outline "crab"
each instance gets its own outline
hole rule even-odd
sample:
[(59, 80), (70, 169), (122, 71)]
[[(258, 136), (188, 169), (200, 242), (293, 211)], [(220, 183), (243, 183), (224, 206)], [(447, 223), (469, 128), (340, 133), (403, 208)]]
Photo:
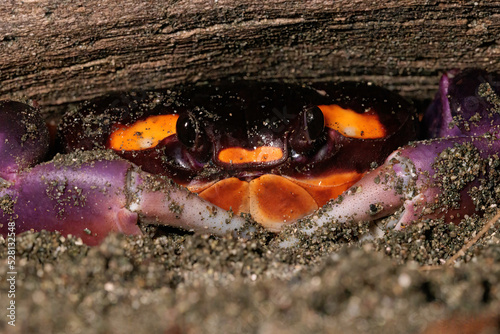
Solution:
[[(63, 117), (57, 138), (59, 152), (50, 161), (49, 132), (38, 110), (20, 102), (0, 101), (0, 232), (10, 236), (28, 230), (49, 230), (78, 236), (89, 245), (99, 244), (110, 232), (121, 232), (132, 235), (142, 233), (138, 223), (173, 226), (200, 233), (244, 235), (253, 229), (254, 221), (275, 233), (288, 226), (297, 226), (307, 235), (325, 224), (376, 220), (392, 214), (387, 226), (400, 230), (417, 219), (442, 218), (449, 223), (458, 223), (463, 216), (486, 211), (485, 203), (477, 201), (477, 189), (488, 185), (492, 177), (478, 160), (494, 165), (498, 163), (500, 114), (500, 74), (474, 69), (449, 71), (443, 75), (436, 98), (425, 114), (421, 123), (413, 105), (395, 93), (368, 83), (322, 83), (307, 85), (243, 82), (186, 87), (178, 91), (140, 92), (107, 97), (82, 103)], [(457, 157), (465, 150), (475, 158), (473, 165), (464, 164), (461, 175), (447, 175), (446, 157)], [(426, 129), (426, 140), (418, 140), (418, 126)], [(442, 194), (452, 187), (456, 196), (451, 200)]]

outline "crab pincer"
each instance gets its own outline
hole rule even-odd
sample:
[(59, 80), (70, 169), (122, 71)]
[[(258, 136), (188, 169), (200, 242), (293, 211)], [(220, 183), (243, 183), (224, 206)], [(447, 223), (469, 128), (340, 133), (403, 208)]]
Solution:
[[(393, 152), (382, 165), (369, 173), (338, 198), (324, 206), (320, 212), (304, 220), (299, 230), (308, 235), (320, 227), (328, 223), (343, 223), (365, 221), (373, 221), (397, 212), (394, 218), (388, 221), (387, 226), (401, 229), (417, 220), (441, 218), (450, 223), (459, 223), (464, 216), (483, 213), (487, 208), (496, 206), (496, 200), (490, 196), (482, 196), (480, 191), (489, 188), (498, 192), (498, 166), (500, 147), (499, 135), (500, 131), (500, 74), (473, 69), (463, 71), (453, 70), (444, 74), (434, 101), (425, 114), (424, 123), (431, 139), (412, 143)], [(287, 240), (281, 245), (288, 246), (292, 240)]]
[(47, 130), (37, 111), (24, 104), (13, 102), (1, 102), (0, 110), (2, 146), (0, 168), (0, 232), (5, 235), (30, 230), (40, 230), (59, 231), (64, 235), (71, 234), (80, 236), (85, 243), (92, 245), (98, 243), (112, 231), (121, 232), (132, 235), (139, 234), (138, 220), (161, 223), (207, 233), (223, 233), (229, 230), (233, 231), (244, 225), (244, 219), (214, 206), (164, 177), (154, 175), (144, 172), (134, 164), (118, 157), (110, 152), (94, 151), (78, 154), (58, 155), (52, 161), (34, 166), (46, 154), (48, 145)]

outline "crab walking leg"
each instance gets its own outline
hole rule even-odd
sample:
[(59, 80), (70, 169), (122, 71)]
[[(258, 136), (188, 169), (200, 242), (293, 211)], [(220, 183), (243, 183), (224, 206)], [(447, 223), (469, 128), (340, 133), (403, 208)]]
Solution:
[(49, 137), (47, 128), (39, 112), (25, 104), (19, 102), (9, 101), (0, 101), (0, 178), (8, 180), (12, 180), (16, 178), (18, 173), (23, 169), (41, 162), (48, 151), (49, 147)]
[[(242, 217), (234, 217), (228, 212), (216, 208), (211, 204), (164, 178), (153, 176), (138, 169), (135, 165), (123, 160), (95, 160), (77, 166), (66, 166), (56, 162), (51, 162), (37, 166), (28, 171), (21, 173), (14, 182), (5, 182), (0, 188), (0, 232), (5, 235), (12, 231), (13, 226), (16, 233), (32, 229), (39, 230), (59, 231), (64, 235), (71, 234), (81, 237), (84, 242), (91, 245), (97, 244), (111, 232), (121, 232), (132, 235), (141, 233), (136, 221), (142, 220), (159, 224), (178, 226), (200, 232), (220, 233), (243, 226), (245, 222)], [(150, 187), (153, 183), (155, 188)]]
[[(450, 137), (418, 143), (399, 149), (389, 156), (383, 165), (374, 170), (354, 185), (336, 200), (325, 205), (318, 214), (308, 217), (304, 222), (308, 220), (313, 222), (312, 226), (308, 224), (297, 224), (300, 231), (308, 235), (314, 232), (317, 228), (329, 223), (344, 223), (364, 221), (372, 221), (392, 214), (402, 207), (404, 209), (397, 221), (393, 222), (391, 227), (400, 229), (415, 220), (422, 218), (444, 218), (448, 222), (457, 222), (465, 215), (470, 215), (477, 211), (469, 191), (474, 187), (478, 187), (481, 181), (488, 177), (480, 167), (480, 163), (476, 159), (486, 159), (500, 151), (500, 143), (495, 139), (480, 137)], [(449, 188), (455, 188), (456, 196), (454, 203), (449, 203), (447, 198), (441, 197), (445, 192), (444, 187), (454, 180), (439, 172), (439, 168), (451, 168), (444, 161), (454, 158), (458, 161), (457, 169), (451, 172), (462, 174), (456, 176), (462, 184), (458, 187), (453, 185)], [(281, 245), (288, 246), (293, 245), (296, 241), (288, 240)], [(475, 159), (467, 160), (467, 155)], [(446, 173), (448, 176), (451, 170), (447, 169)], [(440, 167), (439, 159), (444, 163)], [(442, 204), (448, 205), (443, 208)]]

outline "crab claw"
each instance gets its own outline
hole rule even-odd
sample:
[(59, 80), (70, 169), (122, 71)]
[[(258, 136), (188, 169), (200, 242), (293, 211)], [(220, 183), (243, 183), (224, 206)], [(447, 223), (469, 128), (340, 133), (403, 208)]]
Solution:
[[(457, 223), (466, 215), (477, 213), (481, 214), (490, 205), (496, 205), (492, 199), (486, 200), (479, 195), (479, 190), (486, 187), (496, 187), (495, 179), (497, 171), (491, 172), (497, 164), (500, 147), (500, 74), (472, 69), (462, 71), (454, 70), (447, 73), (442, 77), (436, 98), (426, 114), (424, 122), (427, 126), (429, 137), (443, 137), (415, 143), (397, 150), (388, 157), (383, 165), (372, 171), (333, 202), (328, 203), (317, 213), (299, 222), (297, 229), (307, 235), (312, 233), (319, 227), (331, 222), (343, 223), (375, 220), (399, 212), (386, 226), (400, 229), (416, 220), (424, 218), (443, 218), (446, 222)], [(287, 238), (281, 246), (290, 246), (297, 241)]]
[(178, 226), (196, 231), (220, 234), (241, 228), (246, 221), (240, 217), (234, 217), (228, 212), (216, 207), (165, 178), (143, 172), (136, 166), (129, 162), (101, 153), (108, 156), (93, 157), (82, 163), (75, 163), (76, 155), (60, 156), (50, 162), (35, 167), (19, 174), (14, 182), (9, 182), (0, 189), (0, 232), (5, 235), (11, 232), (19, 233), (30, 229), (58, 231), (64, 235), (71, 234), (81, 237), (84, 242), (91, 245), (97, 244), (109, 233), (115, 231), (132, 235), (141, 233), (137, 221)]
[(388, 226), (400, 229), (418, 219), (427, 218), (443, 218), (448, 222), (457, 223), (466, 215), (470, 215), (482, 209), (476, 207), (473, 188), (477, 188), (489, 178), (484, 169), (489, 165), (488, 159), (500, 149), (500, 142), (490, 138), (481, 138), (454, 137), (450, 138), (437, 139), (408, 146), (398, 150), (389, 156), (384, 164), (371, 172), (335, 201), (325, 206), (315, 222), (319, 227), (332, 220), (341, 223), (355, 221), (372, 221), (390, 215), (403, 208), (400, 214), (391, 221)]
[[(484, 200), (478, 190), (489, 185), (496, 174), (490, 176), (488, 171), (498, 160), (497, 154), (500, 149), (498, 138), (484, 137), (450, 137), (422, 142), (399, 149), (389, 156), (383, 165), (372, 171), (335, 200), (327, 204), (317, 213), (298, 222), (295, 228), (300, 234), (310, 235), (323, 226), (332, 223), (343, 223), (370, 222), (394, 214), (385, 227), (399, 230), (419, 219), (443, 218), (447, 223), (459, 223), (463, 217), (477, 213), (482, 214), (487, 207), (484, 203), (490, 201), (489, 205), (496, 205), (495, 199)], [(279, 242), (281, 247), (290, 247), (296, 245), (298, 241), (296, 237), (285, 234), (284, 239)], [(374, 236), (384, 232), (376, 227)]]

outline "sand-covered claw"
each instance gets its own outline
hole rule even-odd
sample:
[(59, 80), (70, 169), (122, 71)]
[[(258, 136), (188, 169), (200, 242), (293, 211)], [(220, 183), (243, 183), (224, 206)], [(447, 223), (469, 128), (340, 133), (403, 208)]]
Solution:
[(339, 198), (325, 206), (314, 222), (319, 226), (329, 222), (346, 223), (356, 221), (373, 221), (399, 211), (399, 215), (395, 216), (388, 226), (400, 229), (416, 220), (426, 218), (443, 218), (448, 222), (458, 223), (464, 216), (484, 211), (483, 205), (478, 207), (480, 201), (476, 197), (477, 189), (491, 181), (488, 172), (497, 157), (497, 153), (500, 148), (500, 142), (487, 138), (462, 138), (436, 139), (405, 147), (393, 153), (383, 165), (372, 171)]
[[(459, 223), (464, 216), (484, 213), (486, 209), (497, 206), (497, 199), (483, 195), (485, 190), (495, 194), (500, 192), (499, 170), (500, 136), (500, 74), (473, 69), (463, 71), (453, 70), (443, 75), (440, 84), (440, 89), (433, 103), (426, 113), (424, 121), (427, 131), (427, 136), (433, 139), (413, 143), (397, 150), (388, 157), (383, 165), (370, 172), (337, 199), (327, 204), (318, 212), (298, 224), (298, 230), (306, 234), (310, 234), (323, 225), (330, 223), (344, 223), (376, 220), (396, 213), (386, 226), (400, 229), (419, 219), (443, 218), (446, 222)], [(291, 240), (282, 244), (289, 245)]]

